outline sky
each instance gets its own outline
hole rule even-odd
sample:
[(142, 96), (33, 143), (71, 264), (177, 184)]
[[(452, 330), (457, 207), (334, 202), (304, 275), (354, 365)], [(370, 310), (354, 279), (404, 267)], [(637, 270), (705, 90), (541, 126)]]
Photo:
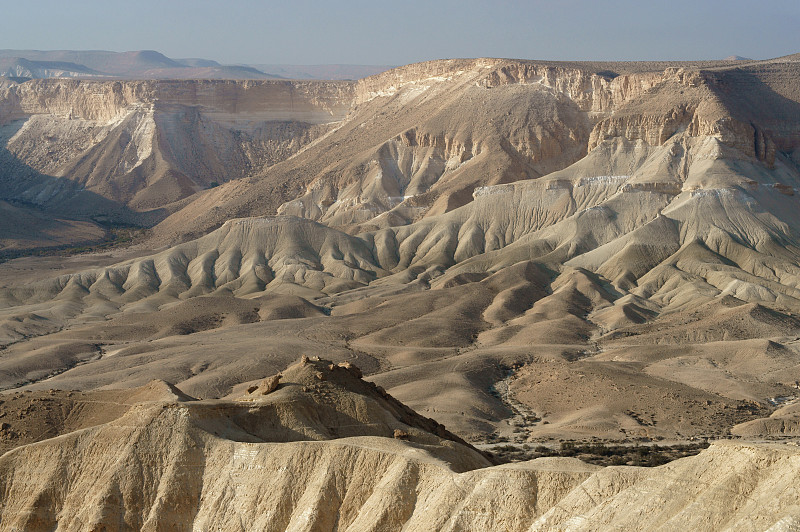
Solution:
[(525, 1), (439, 0), (340, 0), (336, 1), (286, 0), (281, 2), (246, 0), (66, 0), (0, 0), (0, 49), (77, 50), (157, 50), (172, 58), (201, 57), (231, 64), (353, 64), (398, 65), (433, 59), (464, 57), (494, 57), (553, 60), (675, 60), (720, 59), (734, 54), (760, 60), (800, 52), (800, 0), (663, 0)]

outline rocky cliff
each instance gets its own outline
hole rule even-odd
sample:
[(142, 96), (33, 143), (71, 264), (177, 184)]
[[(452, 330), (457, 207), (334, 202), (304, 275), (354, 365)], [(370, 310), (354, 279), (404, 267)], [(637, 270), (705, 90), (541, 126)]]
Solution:
[[(684, 146), (685, 161), (708, 156), (694, 153), (695, 139), (708, 139), (732, 150), (714, 156), (718, 159), (754, 158), (771, 169), (782, 156), (784, 163), (796, 168), (798, 96), (786, 80), (797, 75), (797, 63), (756, 63), (733, 70), (729, 63), (562, 63), (483, 59), (438, 61), (406, 66), (359, 81), (355, 90), (355, 105), (349, 119), (334, 133), (293, 160), (291, 166), (272, 167), (248, 183), (233, 185), (213, 200), (237, 216), (281, 213), (310, 218), (352, 232), (400, 225), (452, 210), (470, 202), (475, 188), (536, 178), (568, 167), (615, 139), (642, 141), (647, 148), (674, 142)], [(185, 215), (210, 228), (222, 222), (221, 217), (189, 205)], [(180, 214), (165, 222), (163, 234), (182, 232)], [(605, 170), (595, 169), (593, 175), (605, 174)], [(663, 177), (650, 173), (657, 182)]]
[(104, 82), (68, 80), (36, 80), (5, 86), (0, 95), (0, 128), (3, 199), (36, 205), (68, 216), (104, 216), (121, 221), (151, 224), (167, 213), (158, 209), (215, 185), (243, 177), (287, 158), (329, 130), (347, 115), (353, 96), (353, 84), (343, 82), (238, 81), (126, 81)]
[(2, 95), (3, 111), (0, 115), (0, 124), (38, 114), (50, 114), (58, 117), (100, 121), (109, 121), (134, 105), (151, 105), (157, 103), (199, 106), (206, 112), (218, 115), (230, 114), (230, 120), (275, 121), (292, 120), (315, 124), (341, 120), (349, 110), (353, 94), (353, 87), (351, 82), (299, 81), (269, 80), (264, 81), (200, 80), (118, 81), (97, 81), (53, 79), (49, 80), (34, 80), (6, 86)]

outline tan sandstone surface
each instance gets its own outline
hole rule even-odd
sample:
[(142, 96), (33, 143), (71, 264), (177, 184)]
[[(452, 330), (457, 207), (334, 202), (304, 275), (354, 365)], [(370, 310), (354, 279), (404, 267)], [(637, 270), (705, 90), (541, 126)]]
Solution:
[[(670, 530), (689, 527), (707, 529), (790, 530), (800, 519), (795, 481), (800, 455), (796, 449), (785, 445), (717, 444), (697, 456), (652, 469), (626, 467), (598, 468), (573, 459), (548, 458), (510, 465), (489, 467), (487, 460), (431, 420), (420, 417), (371, 384), (359, 380), (356, 367), (306, 358), (281, 374), (277, 387), (255, 384), (234, 400), (196, 401), (157, 382), (117, 399), (96, 394), (71, 399), (106, 415), (83, 421), (86, 428), (15, 448), (0, 458), (0, 483), (4, 495), (0, 508), (3, 529), (48, 530), (187, 530), (194, 529), (237, 530), (578, 530), (610, 527), (631, 530)], [(127, 408), (111, 413), (107, 406), (122, 403)]]

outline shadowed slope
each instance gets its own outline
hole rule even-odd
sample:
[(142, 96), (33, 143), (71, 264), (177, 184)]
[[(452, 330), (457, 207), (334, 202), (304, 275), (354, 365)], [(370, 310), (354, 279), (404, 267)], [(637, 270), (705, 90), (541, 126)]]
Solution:
[(343, 82), (235, 81), (225, 80), (93, 82), (69, 80), (37, 80), (4, 85), (0, 90), (0, 179), (3, 199), (26, 202), (42, 208), (52, 216), (82, 217), (95, 220), (153, 225), (181, 206), (174, 203), (230, 180), (242, 178), (285, 159), (330, 130), (348, 113), (353, 96), (353, 83)]

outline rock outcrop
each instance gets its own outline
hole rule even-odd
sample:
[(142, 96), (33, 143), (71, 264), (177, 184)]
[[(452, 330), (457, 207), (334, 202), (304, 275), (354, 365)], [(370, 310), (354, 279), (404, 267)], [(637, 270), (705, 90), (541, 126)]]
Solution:
[(357, 369), (314, 358), (306, 358), (286, 370), (280, 387), (268, 395), (249, 394), (236, 400), (199, 401), (183, 396), (180, 401), (159, 394), (116, 412), (117, 418), (53, 438), (17, 447), (0, 457), (0, 516), (4, 527), (31, 530), (191, 530), (199, 528), (231, 531), (262, 530), (499, 530), (522, 531), (618, 527), (633, 530), (667, 530), (690, 527), (705, 530), (793, 526), (798, 520), (796, 477), (800, 466), (800, 452), (791, 446), (719, 443), (698, 455), (655, 468), (613, 467), (603, 469), (574, 459), (550, 458), (492, 467), (482, 455), (432, 421), (418, 415), (374, 386), (359, 379)]

